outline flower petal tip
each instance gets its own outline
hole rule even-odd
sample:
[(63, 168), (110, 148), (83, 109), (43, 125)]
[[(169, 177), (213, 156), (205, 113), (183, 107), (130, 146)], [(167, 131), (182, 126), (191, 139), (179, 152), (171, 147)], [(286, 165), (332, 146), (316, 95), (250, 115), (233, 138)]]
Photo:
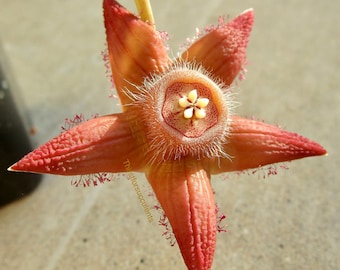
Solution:
[(316, 153), (312, 156), (328, 156), (328, 153), (326, 149), (324, 148), (319, 144), (315, 142), (311, 142), (313, 143), (313, 148), (312, 146), (313, 152)]
[[(229, 21), (229, 25), (233, 25), (231, 26), (236, 29), (242, 30), (243, 34), (247, 35), (247, 38), (249, 38), (250, 32), (251, 32), (254, 21), (254, 11), (252, 8), (248, 8), (250, 9), (247, 9), (240, 14), (233, 20), (230, 23)], [(247, 44), (246, 42), (245, 47)]]
[(25, 157), (20, 160), (14, 164), (7, 168), (7, 171), (12, 172), (19, 172), (32, 173), (41, 174), (45, 172), (43, 171), (41, 171), (37, 168), (30, 162), (28, 160), (25, 155)]
[(16, 163), (14, 164), (8, 168), (7, 167), (7, 171), (12, 172), (18, 171), (16, 169)]
[(243, 70), (243, 67), (246, 63), (246, 50), (254, 21), (254, 13), (252, 9), (248, 9), (230, 21), (226, 22), (223, 19), (216, 28), (205, 35), (190, 46), (187, 50), (183, 52), (181, 57), (187, 61), (191, 61), (193, 60), (201, 64), (206, 69), (212, 71), (214, 75), (222, 80), (226, 86), (233, 83), (238, 74)]
[(22, 172), (39, 173), (43, 173), (45, 172), (40, 163), (40, 166), (39, 163), (39, 157), (38, 159), (36, 154), (35, 156), (35, 151), (33, 151), (25, 156), (17, 162), (9, 167), (7, 170), (11, 172)]
[(246, 13), (250, 14), (253, 14), (254, 12), (253, 8), (250, 8), (245, 10), (239, 15), (248, 14)]
[(222, 159), (217, 169), (214, 173), (245, 170), (276, 163), (285, 162), (310, 157), (327, 155), (327, 151), (319, 144), (311, 140), (296, 133), (283, 130), (277, 126), (266, 124), (260, 121), (233, 116), (232, 119), (229, 140), (224, 147), (225, 152), (232, 156), (232, 160)]
[(155, 31), (154, 26), (143, 21), (138, 17), (113, 0), (104, 0), (103, 4), (104, 14), (104, 22), (106, 30), (109, 57), (112, 73), (112, 77), (122, 104), (128, 104), (132, 101), (125, 95), (124, 89), (128, 89), (133, 93), (138, 90), (132, 85), (141, 85), (146, 77), (150, 74), (161, 72), (168, 66), (169, 60), (165, 46), (159, 32)]
[(212, 189), (210, 183), (210, 176), (200, 165), (190, 161), (190, 159), (186, 159), (185, 161), (173, 163), (165, 163), (156, 169), (152, 168), (146, 175), (165, 213), (169, 220), (184, 260), (189, 270), (198, 269), (211, 269), (216, 242), (217, 213)]

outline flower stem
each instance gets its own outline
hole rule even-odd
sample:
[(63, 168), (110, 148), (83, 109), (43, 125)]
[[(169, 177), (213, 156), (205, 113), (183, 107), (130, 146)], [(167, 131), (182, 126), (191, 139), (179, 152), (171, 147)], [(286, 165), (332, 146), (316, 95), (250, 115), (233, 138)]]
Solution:
[(135, 0), (135, 3), (139, 14), (141, 18), (144, 22), (147, 22), (154, 26), (155, 26), (154, 18), (153, 15), (151, 5), (149, 1), (150, 0)]

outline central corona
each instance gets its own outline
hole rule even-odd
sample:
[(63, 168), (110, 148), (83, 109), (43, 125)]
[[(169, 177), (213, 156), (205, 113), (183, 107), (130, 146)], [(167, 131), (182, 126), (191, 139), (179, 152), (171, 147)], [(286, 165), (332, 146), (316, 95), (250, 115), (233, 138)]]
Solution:
[(205, 131), (215, 125), (218, 121), (218, 111), (214, 103), (209, 101), (213, 99), (212, 97), (210, 89), (201, 83), (190, 83), (178, 81), (169, 86), (166, 90), (165, 99), (162, 110), (162, 115), (166, 123), (188, 138), (200, 137)]
[(227, 139), (232, 103), (230, 99), (230, 89), (214, 78), (212, 78), (208, 72), (202, 68), (194, 65), (182, 64), (177, 64), (164, 73), (152, 77), (152, 79), (145, 81), (144, 85), (140, 89), (139, 94), (130, 96), (134, 101), (132, 106), (137, 116), (148, 121), (140, 121), (147, 124), (146, 128), (147, 132), (145, 141), (151, 149), (158, 149), (158, 153), (156, 157), (151, 157), (152, 160), (156, 160), (179, 159), (184, 156), (189, 155), (199, 158), (204, 156), (213, 158), (214, 157), (228, 156), (224, 151), (222, 145)]

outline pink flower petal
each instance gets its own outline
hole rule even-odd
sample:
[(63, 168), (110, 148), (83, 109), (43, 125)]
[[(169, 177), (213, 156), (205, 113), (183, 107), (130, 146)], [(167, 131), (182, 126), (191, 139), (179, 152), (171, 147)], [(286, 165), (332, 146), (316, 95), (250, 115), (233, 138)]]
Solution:
[(204, 68), (212, 72), (213, 74), (223, 80), (226, 85), (230, 85), (239, 73), (245, 63), (246, 57), (246, 50), (248, 42), (254, 19), (253, 10), (248, 10), (231, 21), (218, 26), (218, 28), (210, 32), (194, 43), (182, 54), (181, 58), (188, 61), (195, 60), (198, 64), (202, 64)]
[(131, 170), (140, 170), (144, 164), (141, 150), (136, 139), (132, 133), (129, 124), (125, 119), (126, 115), (121, 114), (109, 115), (93, 119), (78, 125), (71, 129), (62, 133), (58, 136), (31, 152), (9, 168), (12, 171), (20, 171), (66, 175), (78, 175), (102, 172), (122, 172), (126, 171), (124, 163), (128, 158), (131, 164)]
[(116, 87), (122, 104), (130, 103), (131, 101), (123, 92), (126, 87), (133, 93), (137, 91), (136, 86), (142, 85), (144, 79), (154, 73), (163, 71), (170, 61), (168, 57), (167, 52), (160, 34), (154, 30), (152, 26), (142, 21), (137, 17), (131, 13), (114, 0), (104, 0), (103, 6), (104, 10), (104, 19), (106, 31), (109, 55), (114, 83)]
[(160, 165), (151, 168), (145, 173), (163, 209), (169, 220), (183, 257), (188, 269), (195, 270), (211, 269), (216, 240), (216, 209), (213, 194), (210, 183), (210, 176), (203, 168), (197, 160), (188, 158), (175, 162), (163, 163)]
[(236, 116), (232, 118), (229, 142), (224, 145), (225, 152), (231, 156), (231, 160), (227, 159), (221, 159), (219, 163), (217, 160), (212, 161), (212, 173), (219, 173), (231, 171), (239, 171), (279, 162), (283, 162), (313, 156), (324, 155), (327, 153), (325, 149), (317, 143), (310, 140), (295, 133), (282, 130), (278, 127), (253, 120), (241, 118)]

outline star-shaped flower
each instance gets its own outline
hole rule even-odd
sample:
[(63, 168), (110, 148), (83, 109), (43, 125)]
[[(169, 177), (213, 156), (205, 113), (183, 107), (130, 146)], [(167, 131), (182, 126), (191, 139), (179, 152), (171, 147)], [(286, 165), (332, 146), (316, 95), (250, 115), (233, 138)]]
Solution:
[(104, 14), (109, 56), (113, 78), (122, 106), (122, 113), (114, 114), (98, 117), (80, 124), (64, 132), (27, 155), (11, 167), (10, 170), (65, 175), (78, 175), (102, 172), (125, 172), (127, 159), (131, 171), (144, 172), (169, 220), (183, 257), (188, 269), (211, 269), (216, 241), (216, 208), (210, 180), (212, 174), (255, 168), (273, 163), (326, 154), (325, 150), (318, 144), (296, 134), (282, 130), (278, 127), (234, 115), (230, 86), (242, 69), (246, 59), (246, 49), (253, 22), (253, 10), (248, 10), (229, 22), (222, 22), (195, 42), (177, 59), (171, 61), (159, 32), (150, 24), (133, 15), (114, 0), (104, 0)]

